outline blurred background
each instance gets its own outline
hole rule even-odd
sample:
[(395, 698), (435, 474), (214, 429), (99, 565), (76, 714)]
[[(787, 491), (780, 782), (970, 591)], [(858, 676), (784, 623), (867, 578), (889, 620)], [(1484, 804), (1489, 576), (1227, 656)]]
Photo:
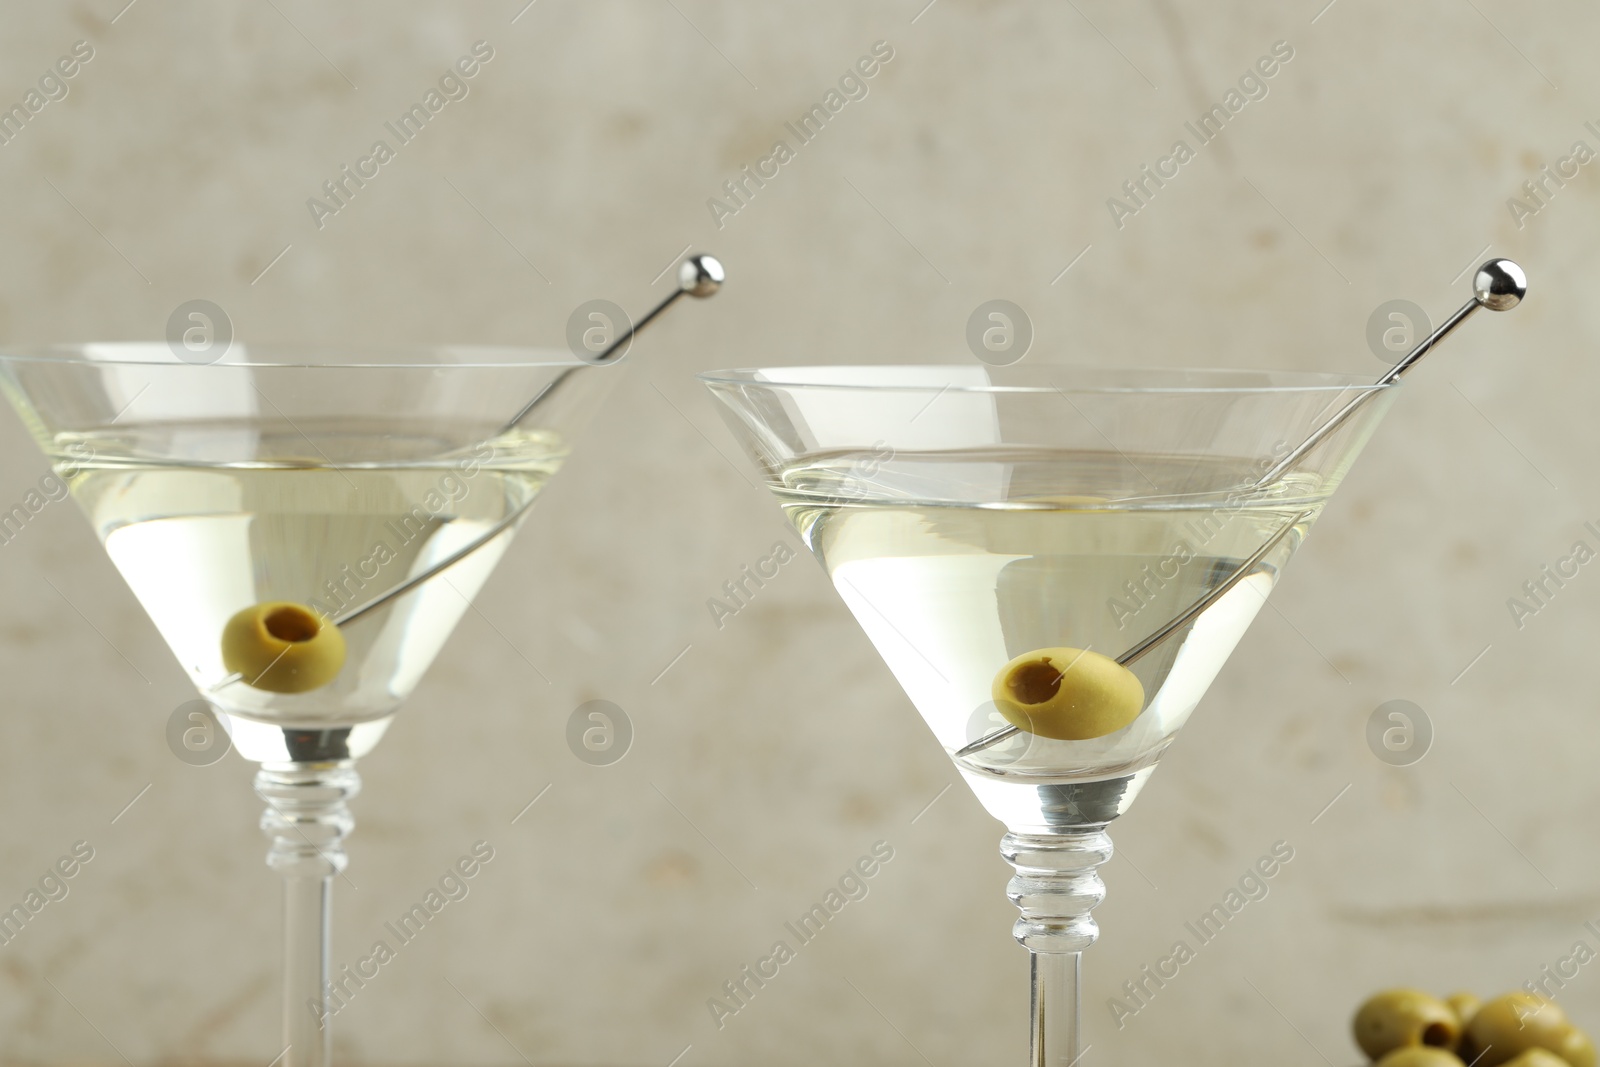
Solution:
[[(0, 39), (0, 104), (21, 103), (80, 41), (93, 52), (0, 147), (0, 343), (159, 338), (180, 303), (213, 300), (242, 340), (563, 344), (568, 315), (592, 298), (642, 311), (671, 291), (672, 267), (688, 249), (716, 252), (730, 277), (717, 300), (681, 306), (637, 342), (624, 379), (382, 746), (364, 763), (349, 877), (337, 886), (334, 964), (351, 963), (479, 839), (496, 851), (473, 885), (337, 1016), (338, 1054), (368, 1064), (1021, 1063), (1026, 1052), (1027, 956), (1012, 940), (998, 825), (973, 800), (816, 565), (798, 558), (719, 627), (707, 601), (790, 534), (691, 374), (753, 363), (971, 362), (966, 321), (984, 300), (1012, 300), (1033, 324), (1032, 362), (1384, 371), (1388, 301), (1414, 301), (1438, 322), (1469, 295), (1470, 268), (1491, 254), (1517, 257), (1532, 279), (1521, 310), (1477, 319), (1414, 376), (1295, 565), (1132, 812), (1115, 826), (1101, 941), (1085, 958), (1089, 1063), (1354, 1063), (1347, 1017), (1368, 991), (1395, 984), (1496, 993), (1541, 976), (1600, 920), (1594, 664), (1600, 565), (1588, 566), (1519, 620), (1507, 602), (1581, 541), (1600, 549), (1595, 419), (1600, 166), (1579, 163), (1600, 148), (1600, 11), (1578, 0), (1198, 2), (500, 0), (495, 3), (64, 0), (6, 7)], [(168, 751), (166, 721), (193, 691), (71, 504), (55, 503), (0, 548), (0, 902), (9, 907), (79, 840), (95, 857), (0, 955), (0, 1062), (267, 1064), (277, 1050), (279, 898), (244, 760), (189, 767)], [(706, 1003), (880, 840), (894, 857), (820, 936), (720, 1029)], [(1120, 1027), (1108, 1005), (1280, 840), (1295, 856), (1256, 901)], [(332, 214), (307, 206), (477, 43), (493, 51), (459, 97)], [(568, 750), (568, 716), (596, 698), (623, 709), (634, 735), (621, 761), (594, 767)], [(1414, 703), (1432, 732), (1424, 759), (1399, 767), (1368, 745), (1373, 711), (1393, 699)], [(0, 420), (0, 504), (21, 502), (47, 468), (10, 414)], [(788, 130), (875, 45), (893, 55), (808, 144)], [(723, 189), (781, 139), (794, 156), (740, 204)], [(1139, 203), (1122, 191), (1182, 139), (1195, 156)], [(1586, 967), (1559, 992), (1576, 1019), (1600, 1026), (1600, 987)], [(1234, 91), (1242, 104), (1207, 144), (1185, 128)], [(1274, 46), (1292, 57), (1240, 86)]]

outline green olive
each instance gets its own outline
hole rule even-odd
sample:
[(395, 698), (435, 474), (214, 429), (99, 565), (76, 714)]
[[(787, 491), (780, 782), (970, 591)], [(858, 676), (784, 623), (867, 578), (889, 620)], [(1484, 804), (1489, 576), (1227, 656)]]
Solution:
[(1376, 1063), (1376, 1067), (1464, 1067), (1463, 1062), (1454, 1054), (1443, 1049), (1424, 1046), (1410, 1046), (1393, 1050)]
[(1424, 992), (1406, 987), (1381, 991), (1367, 999), (1359, 1008), (1353, 1020), (1353, 1033), (1357, 1044), (1369, 1058), (1377, 1060), (1398, 1049), (1420, 1046), (1442, 1049), (1453, 1048), (1461, 1032), (1456, 1015), (1443, 1001)]
[(1447, 996), (1444, 1001), (1456, 1015), (1463, 1031), (1481, 1005), (1481, 1000), (1475, 994), (1465, 991), (1458, 991)]
[(1573, 1025), (1557, 1051), (1570, 1067), (1597, 1067), (1597, 1054), (1595, 1045), (1587, 1033)]
[(222, 637), (222, 657), (225, 668), (242, 676), (244, 682), (257, 689), (279, 693), (302, 693), (327, 685), (338, 675), (346, 660), (346, 645), (340, 629), (305, 605), (289, 602), (265, 602), (243, 609), (227, 620)]
[(1484, 1002), (1466, 1028), (1462, 1051), (1476, 1061), (1478, 1067), (1500, 1067), (1532, 1048), (1558, 1053), (1572, 1029), (1564, 1011), (1555, 1003), (1537, 995), (1518, 991)]
[(1555, 1053), (1542, 1048), (1534, 1048), (1523, 1052), (1506, 1062), (1506, 1067), (1569, 1067), (1568, 1061)]
[(1144, 689), (1136, 676), (1118, 662), (1095, 652), (1068, 648), (1044, 648), (1025, 653), (1006, 664), (995, 678), (992, 688), (993, 701), (1007, 721), (1024, 731), (1056, 740), (1084, 740), (1104, 736), (1126, 727), (1143, 711)]

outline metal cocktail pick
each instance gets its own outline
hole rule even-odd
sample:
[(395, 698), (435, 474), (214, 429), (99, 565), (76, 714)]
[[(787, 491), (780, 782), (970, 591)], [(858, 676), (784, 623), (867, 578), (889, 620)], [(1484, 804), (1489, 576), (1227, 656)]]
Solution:
[[(1481, 307), (1500, 312), (1516, 307), (1526, 294), (1526, 275), (1519, 265), (1508, 259), (1493, 259), (1482, 264), (1474, 276), (1474, 296), (1375, 382), (1376, 387), (1394, 383)], [(1191, 604), (1186, 610), (1116, 659), (1124, 667), (1143, 656), (1184, 627), (1244, 578), (1292, 528), (1312, 513), (1305, 510), (1292, 519), (1244, 562), (1222, 583)], [(1364, 403), (1377, 393), (1376, 389), (1364, 389), (1249, 487), (1260, 490), (1277, 481), (1350, 417)], [(1010, 738), (1021, 731), (1019, 727), (1009, 724), (956, 750), (955, 758), (967, 757)]]
[[(681, 297), (687, 295), (702, 299), (715, 295), (726, 277), (720, 261), (708, 254), (696, 254), (683, 261), (678, 272), (679, 287), (647, 314), (624, 330), (601, 353), (589, 359), (594, 364), (603, 365), (616, 359), (636, 335)], [(412, 589), (463, 559), (516, 523), (532, 505), (531, 501), (516, 512), (495, 524), (484, 535), (432, 566), (333, 620), (338, 625), (343, 626)], [(518, 412), (499, 432), (504, 433), (517, 425), (564, 380), (581, 368), (571, 367), (561, 372)]]
[[(620, 357), (635, 336), (685, 294), (702, 299), (715, 295), (725, 279), (725, 272), (719, 260), (708, 254), (697, 254), (685, 260), (679, 267), (677, 289), (638, 321), (629, 325), (603, 351), (588, 360), (594, 364), (603, 365)], [(333, 620), (338, 625), (343, 626), (412, 589), (463, 559), (519, 521), (532, 505), (531, 501), (511, 515), (499, 521), (479, 538), (425, 570)], [(581, 368), (570, 367), (560, 373), (518, 412), (500, 432), (504, 433), (517, 425), (564, 380)]]
[[(620, 358), (634, 337), (682, 296), (687, 295), (703, 300), (717, 293), (725, 279), (725, 271), (719, 260), (708, 254), (696, 254), (683, 261), (678, 270), (678, 288), (670, 295), (635, 323), (631, 323), (603, 350), (596, 355), (581, 357), (587, 362), (601, 366)], [(507, 423), (501, 432), (508, 431), (519, 423), (579, 368), (568, 368), (555, 377), (520, 409)]]
[(708, 254), (696, 254), (685, 260), (678, 269), (678, 289), (665, 299), (636, 323), (632, 324), (600, 354), (592, 359), (596, 363), (607, 363), (614, 354), (625, 347), (635, 335), (682, 296), (687, 295), (700, 299), (708, 298), (718, 292), (725, 279), (725, 271), (719, 260)]
[[(601, 365), (618, 360), (635, 336), (684, 295), (704, 299), (716, 294), (725, 279), (725, 271), (719, 260), (708, 254), (697, 254), (686, 259), (679, 267), (677, 289), (640, 319), (631, 323), (601, 353), (585, 358), (590, 364)], [(531, 500), (515, 512), (494, 524), (483, 535), (432, 565), (347, 612), (328, 618), (333, 624), (342, 627), (405, 594), (466, 558), (519, 522), (533, 504)], [(569, 367), (554, 377), (501, 428), (495, 436), (510, 431), (574, 373), (583, 368)], [(209, 688), (212, 692), (245, 679), (242, 674), (233, 673)]]
[[(1494, 311), (1505, 311), (1516, 307), (1526, 294), (1527, 282), (1525, 271), (1510, 259), (1492, 259), (1480, 266), (1474, 277), (1474, 296), (1438, 328), (1422, 341), (1376, 382), (1377, 387), (1387, 385), (1399, 379), (1434, 347), (1483, 306)], [(1376, 390), (1367, 390), (1352, 399), (1337, 413), (1269, 470), (1252, 487), (1262, 488), (1278, 479), (1342, 424), (1355, 410), (1376, 394)]]

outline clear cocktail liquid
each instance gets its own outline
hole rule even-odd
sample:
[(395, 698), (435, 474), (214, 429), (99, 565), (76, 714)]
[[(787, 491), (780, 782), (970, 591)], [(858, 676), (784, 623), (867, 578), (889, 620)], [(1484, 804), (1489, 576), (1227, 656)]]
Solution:
[[(519, 432), (478, 441), (469, 428), (402, 424), (228, 422), (134, 425), (103, 434), (61, 436), (52, 457), (120, 572), (193, 680), (216, 704), (237, 715), (284, 725), (352, 724), (384, 717), (415, 687), (510, 542), (510, 529), (451, 568), (344, 627), (349, 654), (332, 684), (301, 694), (272, 694), (228, 679), (220, 641), (226, 620), (242, 609), (266, 601), (302, 602), (334, 620), (480, 538), (497, 523), (524, 508), (563, 461), (565, 449), (552, 434)], [(453, 449), (446, 442), (479, 441)]]
[(1146, 706), (1134, 723), (1110, 735), (1076, 742), (1023, 734), (958, 761), (969, 774), (1034, 782), (1088, 780), (1124, 775), (1152, 764), (1189, 716), (1263, 603), (1324, 502), (1315, 477), (1295, 474), (1263, 491), (1248, 491), (1261, 466), (1245, 460), (1016, 449), (872, 456), (856, 453), (828, 456), (784, 472), (780, 498), (792, 522), (826, 567), (838, 591), (941, 743), (951, 752), (1006, 725), (991, 701), (995, 676), (1014, 657), (1051, 646), (1090, 649), (1115, 659), (1229, 578), (1241, 564), (1290, 523), (1297, 525), (1238, 583), (1187, 626), (1130, 667), (1144, 687)]

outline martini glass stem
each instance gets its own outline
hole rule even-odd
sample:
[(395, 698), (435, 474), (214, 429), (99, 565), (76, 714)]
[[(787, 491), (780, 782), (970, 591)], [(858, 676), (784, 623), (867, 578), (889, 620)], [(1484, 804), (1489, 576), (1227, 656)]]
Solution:
[(1098, 927), (1089, 912), (1104, 899), (1105, 887), (1097, 869), (1112, 856), (1112, 843), (1102, 824), (1044, 834), (1007, 833), (1002, 840), (1001, 853), (1016, 871), (1007, 887), (1007, 896), (1021, 913), (1013, 929), (1014, 938), (1031, 952), (1032, 999), (1029, 1067), (1071, 1067), (1082, 1057), (1079, 988), (1081, 953), (1098, 938)]
[(1030, 1067), (1069, 1067), (1081, 1057), (1079, 1025), (1081, 1010), (1079, 985), (1082, 952), (1055, 953), (1034, 951), (1031, 955), (1031, 1000)]
[(331, 1061), (331, 1020), (344, 1001), (330, 980), (330, 930), (332, 882), (349, 863), (343, 840), (355, 825), (346, 802), (360, 790), (360, 780), (350, 760), (310, 763), (264, 764), (255, 779), (255, 791), (267, 805), (260, 826), (271, 842), (266, 862), (285, 879), (282, 1067), (326, 1067)]
[(283, 1016), (282, 1045), (285, 1050), (284, 1067), (326, 1067), (331, 1061), (331, 1027), (327, 1025), (325, 1002), (330, 999), (323, 990), (330, 968), (329, 940), (332, 878), (290, 877), (285, 879), (285, 940), (283, 970)]

